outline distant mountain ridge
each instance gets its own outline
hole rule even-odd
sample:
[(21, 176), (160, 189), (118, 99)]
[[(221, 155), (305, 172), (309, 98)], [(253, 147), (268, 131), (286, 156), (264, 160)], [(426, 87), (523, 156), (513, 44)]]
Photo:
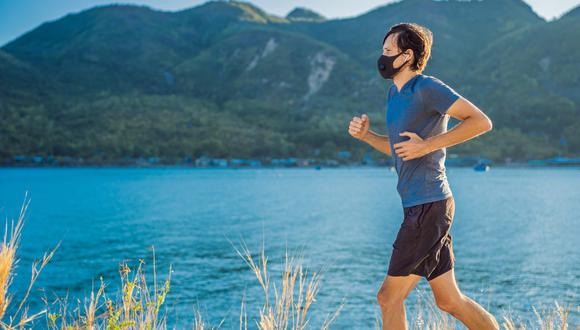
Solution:
[(286, 18), (289, 20), (296, 21), (325, 21), (326, 19), (325, 17), (307, 8), (299, 7), (297, 7), (287, 14)]
[(235, 1), (210, 1), (195, 7), (175, 12), (160, 12), (144, 6), (116, 5), (99, 6), (44, 24), (0, 48), (0, 114), (5, 118), (0, 125), (0, 160), (7, 161), (18, 155), (41, 155), (59, 157), (80, 157), (94, 163), (115, 163), (126, 157), (160, 157), (170, 161), (203, 155), (219, 157), (260, 157), (299, 156), (334, 157), (339, 150), (352, 150), (354, 157), (361, 157), (367, 149), (348, 135), (347, 124), (352, 116), (367, 113), (372, 117), (372, 129), (383, 133), (387, 84), (376, 74), (376, 60), (381, 52), (381, 41), (389, 26), (404, 21), (413, 21), (426, 26), (434, 32), (434, 47), (426, 74), (436, 75), (474, 102), (493, 119), (495, 130), (483, 137), (448, 150), (463, 155), (481, 155), (501, 161), (506, 158), (521, 159), (580, 154), (580, 138), (576, 133), (580, 127), (580, 68), (574, 54), (578, 51), (580, 17), (576, 8), (554, 21), (546, 22), (521, 0), (489, 1), (454, 1), (404, 0), (375, 8), (359, 16), (343, 19), (328, 19), (306, 8), (297, 7), (284, 18), (270, 14), (249, 2)]

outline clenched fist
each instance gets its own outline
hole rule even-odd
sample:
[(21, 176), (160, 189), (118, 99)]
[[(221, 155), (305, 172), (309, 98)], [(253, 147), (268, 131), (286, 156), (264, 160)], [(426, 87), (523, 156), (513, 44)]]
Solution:
[(349, 127), (349, 131), (350, 135), (357, 139), (362, 140), (364, 139), (369, 130), (370, 124), (369, 117), (365, 114), (364, 114), (360, 117), (361, 118), (354, 116), (350, 122)]

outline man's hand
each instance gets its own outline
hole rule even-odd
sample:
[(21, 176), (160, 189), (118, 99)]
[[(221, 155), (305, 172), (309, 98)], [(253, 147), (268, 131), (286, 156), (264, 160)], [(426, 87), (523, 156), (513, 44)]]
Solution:
[(353, 117), (351, 121), (349, 127), (349, 132), (351, 136), (364, 142), (367, 143), (377, 150), (389, 156), (393, 155), (392, 154), (390, 144), (388, 136), (379, 134), (370, 130), (370, 121), (367, 115), (363, 114), (360, 118), (358, 117)]
[(398, 134), (401, 136), (406, 136), (411, 139), (397, 143), (393, 145), (395, 149), (396, 154), (405, 161), (421, 157), (433, 151), (430, 146), (428, 142), (424, 140), (416, 134), (411, 132), (405, 132)]
[(349, 126), (349, 131), (350, 135), (357, 139), (362, 140), (365, 138), (369, 130), (370, 125), (370, 121), (367, 115), (363, 114), (361, 118), (357, 117), (356, 116), (351, 119)]

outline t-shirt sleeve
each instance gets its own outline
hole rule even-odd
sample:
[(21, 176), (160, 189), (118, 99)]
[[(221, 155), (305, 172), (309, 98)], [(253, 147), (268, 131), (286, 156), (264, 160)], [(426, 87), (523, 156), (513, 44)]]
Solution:
[(461, 95), (457, 93), (454, 89), (447, 85), (439, 79), (432, 77), (430, 77), (424, 81), (420, 89), (425, 109), (430, 111), (433, 110), (443, 115), (446, 113), (449, 108)]

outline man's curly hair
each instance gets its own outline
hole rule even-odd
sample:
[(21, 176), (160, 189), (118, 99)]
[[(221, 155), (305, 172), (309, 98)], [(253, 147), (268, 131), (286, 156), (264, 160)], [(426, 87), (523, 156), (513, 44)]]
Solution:
[(431, 54), (431, 48), (433, 41), (433, 36), (431, 31), (425, 27), (415, 23), (399, 23), (399, 24), (392, 26), (383, 39), (383, 44), (389, 35), (396, 34), (396, 43), (400, 50), (404, 51), (407, 49), (412, 49), (414, 54), (414, 60), (410, 67), (415, 71), (422, 72), (426, 66)]

